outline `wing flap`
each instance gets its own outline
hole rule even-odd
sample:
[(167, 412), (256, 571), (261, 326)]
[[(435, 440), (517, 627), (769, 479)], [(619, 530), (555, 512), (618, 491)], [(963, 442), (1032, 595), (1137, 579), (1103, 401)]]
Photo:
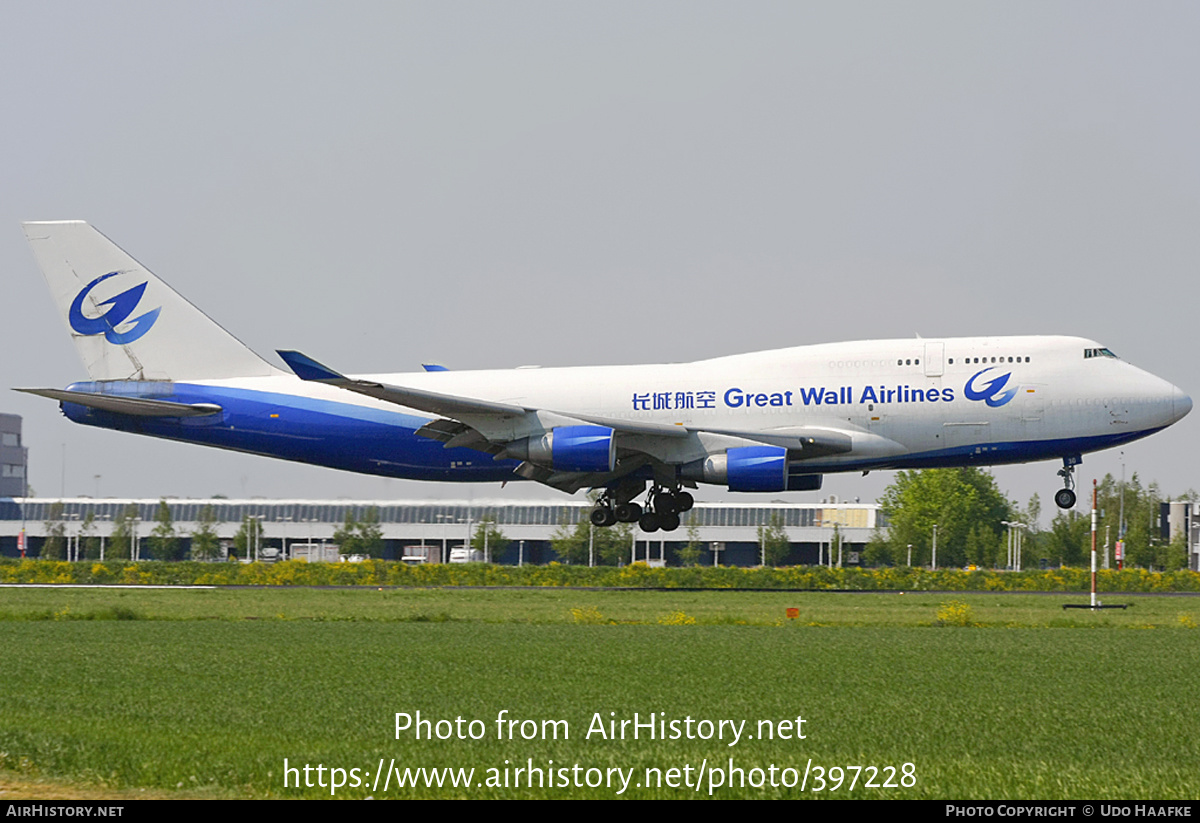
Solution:
[(415, 431), (416, 435), (441, 442), (444, 448), (454, 448), (465, 447), (493, 454), (498, 454), (503, 450), (503, 446), (490, 442), (477, 430), (461, 422), (444, 418), (431, 421)]
[(706, 430), (715, 433), (731, 435), (772, 445), (788, 448), (790, 461), (804, 460), (849, 453), (854, 449), (854, 433), (823, 427), (785, 427), (756, 432), (717, 430)]

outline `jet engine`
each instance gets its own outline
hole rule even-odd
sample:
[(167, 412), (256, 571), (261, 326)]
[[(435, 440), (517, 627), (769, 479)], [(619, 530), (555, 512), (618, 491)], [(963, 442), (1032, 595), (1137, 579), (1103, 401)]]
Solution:
[(787, 448), (763, 445), (730, 448), (725, 453), (712, 455), (684, 466), (682, 472), (683, 478), (720, 485), (727, 485), (731, 491), (762, 492), (785, 491), (788, 487), (788, 471)]
[(609, 472), (614, 469), (616, 453), (613, 428), (590, 425), (557, 427), (542, 435), (528, 438), (508, 444), (505, 449), (505, 456), (517, 458), (558, 471), (581, 472)]

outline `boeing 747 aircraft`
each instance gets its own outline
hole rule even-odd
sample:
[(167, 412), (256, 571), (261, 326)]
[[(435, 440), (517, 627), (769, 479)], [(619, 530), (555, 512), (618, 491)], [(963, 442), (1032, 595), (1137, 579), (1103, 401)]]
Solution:
[(687, 489), (706, 482), (744, 493), (819, 489), (823, 473), (998, 464), (1061, 459), (1063, 486), (1054, 497), (1060, 508), (1075, 505), (1073, 471), (1084, 453), (1120, 445), (1154, 433), (1185, 417), (1193, 403), (1179, 388), (1123, 361), (1099, 343), (1075, 337), (1041, 336), (866, 341), (803, 346), (678, 364), (468, 371), (433, 368), (417, 373), (347, 376), (296, 351), (279, 351), (291, 373), (267, 363), (84, 221), (26, 222), (23, 228), (91, 379), (65, 388), (17, 389), (59, 401), (64, 415), (79, 423), (388, 477), (453, 481), (532, 480), (571, 494), (587, 487), (603, 491), (590, 517), (597, 526), (636, 521), (644, 531), (675, 530), (694, 500)]

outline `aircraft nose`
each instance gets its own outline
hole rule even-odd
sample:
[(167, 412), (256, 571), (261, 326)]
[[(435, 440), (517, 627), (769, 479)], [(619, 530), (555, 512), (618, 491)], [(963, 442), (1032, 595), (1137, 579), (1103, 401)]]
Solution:
[(1184, 393), (1177, 387), (1173, 387), (1172, 399), (1173, 415), (1173, 422), (1181, 419), (1191, 411), (1192, 407), (1192, 401), (1190, 397)]

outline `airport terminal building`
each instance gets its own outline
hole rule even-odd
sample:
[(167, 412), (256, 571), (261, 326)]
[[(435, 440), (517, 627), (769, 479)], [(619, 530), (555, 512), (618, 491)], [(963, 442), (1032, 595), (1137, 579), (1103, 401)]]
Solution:
[[(557, 535), (582, 523), (587, 530), (591, 504), (585, 500), (522, 501), (488, 500), (237, 500), (219, 499), (167, 499), (172, 524), (187, 553), (190, 535), (195, 531), (206, 507), (211, 506), (223, 557), (247, 517), (261, 522), (261, 557), (321, 560), (338, 560), (333, 534), (350, 516), (361, 521), (374, 508), (384, 538), (384, 559), (434, 563), (462, 557), (464, 544), (485, 517), (504, 535), (505, 546), (488, 548), (494, 562), (505, 564), (542, 564), (559, 560), (550, 543)], [(780, 525), (791, 547), (782, 565), (825, 564), (858, 565), (860, 552), (876, 530), (887, 524), (875, 503), (844, 503), (832, 498), (820, 503), (697, 503), (674, 532), (643, 533), (634, 526), (627, 558), (676, 566), (678, 550), (693, 540), (701, 548), (701, 564), (752, 566), (760, 564), (759, 526)], [(114, 520), (132, 510), (136, 512), (122, 556), (150, 559), (143, 543), (154, 528), (159, 499), (29, 498), (0, 498), (0, 555), (20, 557), (19, 535), (25, 531), (28, 556), (37, 556), (49, 530), (60, 527), (72, 551), (84, 537), (97, 537), (106, 547), (114, 529)]]

